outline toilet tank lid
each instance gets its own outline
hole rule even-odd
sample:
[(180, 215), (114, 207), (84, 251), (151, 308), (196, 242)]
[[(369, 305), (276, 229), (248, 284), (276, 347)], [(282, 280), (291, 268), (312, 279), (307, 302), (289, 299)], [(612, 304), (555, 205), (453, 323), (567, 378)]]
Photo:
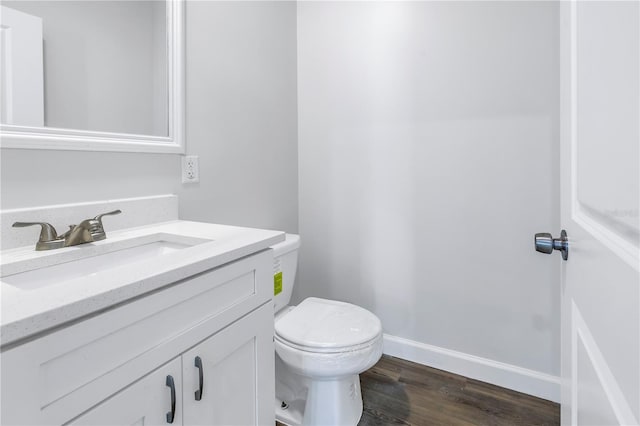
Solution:
[(270, 247), (274, 250), (274, 257), (278, 257), (294, 250), (297, 250), (300, 246), (300, 239), (299, 235), (293, 234), (285, 234), (285, 241), (278, 243)]

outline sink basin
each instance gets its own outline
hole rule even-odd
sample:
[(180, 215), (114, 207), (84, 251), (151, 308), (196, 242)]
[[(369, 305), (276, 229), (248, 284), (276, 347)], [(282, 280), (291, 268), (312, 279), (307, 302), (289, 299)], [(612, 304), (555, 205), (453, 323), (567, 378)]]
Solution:
[(160, 256), (164, 256), (186, 248), (212, 240), (186, 237), (168, 234), (156, 234), (129, 240), (124, 240), (98, 246), (81, 247), (76, 251), (77, 257), (71, 260), (60, 258), (60, 263), (3, 276), (2, 281), (21, 290), (33, 290), (81, 278), (88, 278), (111, 269), (136, 263)]

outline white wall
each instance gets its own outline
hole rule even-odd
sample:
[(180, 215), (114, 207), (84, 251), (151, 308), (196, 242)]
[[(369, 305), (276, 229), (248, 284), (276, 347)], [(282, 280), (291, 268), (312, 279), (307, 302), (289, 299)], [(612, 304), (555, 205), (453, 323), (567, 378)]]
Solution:
[(52, 127), (167, 136), (166, 31), (166, 17), (164, 1), (21, 1), (3, 1), (3, 5), (43, 18), (44, 56), (45, 126)]
[(274, 229), (296, 232), (298, 227), (297, 196), (296, 29), (296, 2), (194, 2), (187, 3), (187, 152), (200, 157), (200, 184), (185, 185), (180, 194), (180, 216), (187, 219)]
[(558, 230), (557, 99), (557, 6), (543, 2), (300, 3), (298, 8), (299, 153), (296, 144), (296, 5), (291, 2), (191, 2), (187, 3), (188, 153), (200, 155), (201, 183), (182, 187), (178, 155), (1, 150), (2, 209), (179, 192), (181, 197), (181, 218), (297, 231), (298, 224), (296, 186), (299, 155), (300, 179), (300, 231), (303, 239), (298, 297), (311, 294), (355, 302), (373, 310), (382, 320), (388, 334), (553, 375), (558, 375), (558, 259), (533, 253), (532, 233)]
[(197, 185), (181, 185), (179, 155), (3, 149), (0, 156), (1, 208), (8, 209), (45, 205), (175, 193), (180, 195), (180, 215), (183, 219), (297, 231), (296, 48), (296, 11), (294, 3), (266, 2), (193, 2), (187, 3), (187, 59), (188, 87), (187, 93), (187, 151), (200, 156), (201, 182)]
[(164, 194), (177, 193), (180, 187), (180, 157), (175, 155), (66, 151), (3, 149), (1, 155), (1, 208), (7, 209), (69, 203)]
[(559, 257), (551, 258), (533, 252), (534, 232), (559, 232), (558, 171), (558, 5), (544, 2), (300, 2), (298, 6), (299, 197), (302, 244), (297, 298), (313, 295), (354, 302), (370, 309), (381, 318), (385, 333), (407, 339), (417, 352), (444, 349), (444, 353), (517, 371), (522, 375), (537, 375), (557, 388), (554, 376), (559, 375)]

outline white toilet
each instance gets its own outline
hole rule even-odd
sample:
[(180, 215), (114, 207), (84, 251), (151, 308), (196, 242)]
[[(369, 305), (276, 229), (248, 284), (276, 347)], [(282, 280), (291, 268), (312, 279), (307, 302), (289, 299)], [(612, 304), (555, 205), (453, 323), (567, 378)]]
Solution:
[(274, 300), (275, 304), (276, 400), (276, 420), (289, 425), (322, 425), (341, 426), (356, 425), (361, 417), (363, 408), (360, 387), (359, 374), (371, 367), (379, 360), (382, 354), (382, 330), (380, 320), (372, 313), (360, 307), (344, 302), (309, 297), (296, 306), (289, 306), (295, 277), (300, 239), (297, 235), (287, 234), (285, 242), (273, 246), (274, 254), (274, 276), (281, 272), (282, 286), (276, 285)]

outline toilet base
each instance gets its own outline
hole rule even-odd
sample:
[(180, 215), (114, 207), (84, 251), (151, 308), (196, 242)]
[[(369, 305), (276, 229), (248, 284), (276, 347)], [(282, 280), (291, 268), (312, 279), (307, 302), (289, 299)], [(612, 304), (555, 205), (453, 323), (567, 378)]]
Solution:
[[(356, 426), (363, 412), (363, 406), (360, 385), (359, 375), (351, 375), (338, 378), (322, 380), (314, 380), (290, 371), (276, 354), (276, 421), (292, 426), (322, 425), (333, 426)], [(286, 407), (282, 404), (284, 400)]]

